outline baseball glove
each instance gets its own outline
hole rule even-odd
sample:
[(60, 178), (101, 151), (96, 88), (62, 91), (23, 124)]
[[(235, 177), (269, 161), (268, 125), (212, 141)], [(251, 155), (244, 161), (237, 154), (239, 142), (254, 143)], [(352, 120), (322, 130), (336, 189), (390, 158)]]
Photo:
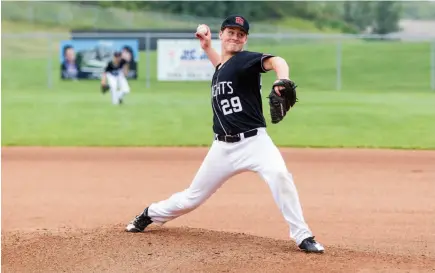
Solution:
[[(274, 83), (271, 91), (268, 97), (269, 101), (271, 120), (273, 124), (279, 123), (285, 117), (287, 113), (295, 104), (298, 101), (296, 93), (296, 85), (293, 81), (286, 79), (281, 79)], [(285, 87), (280, 91), (281, 97), (276, 93), (274, 89), (275, 86), (280, 86)]]
[(109, 85), (105, 84), (101, 84), (101, 91), (103, 94), (107, 92), (110, 88)]

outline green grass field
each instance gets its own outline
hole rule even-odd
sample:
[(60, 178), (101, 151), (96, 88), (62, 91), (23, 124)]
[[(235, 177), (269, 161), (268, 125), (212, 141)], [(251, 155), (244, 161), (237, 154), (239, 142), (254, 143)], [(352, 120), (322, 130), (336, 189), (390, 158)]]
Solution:
[[(336, 43), (291, 41), (267, 44), (257, 41), (250, 41), (249, 50), (257, 50), (280, 55), (287, 59), (291, 67), (292, 78), (299, 84), (299, 102), (282, 123), (275, 125), (268, 122), (268, 131), (279, 146), (318, 147), (349, 147), (435, 149), (435, 91), (430, 91), (430, 43), (366, 42), (347, 42), (343, 44), (342, 77), (342, 91), (335, 91), (336, 75)], [(119, 107), (111, 105), (109, 96), (100, 94), (98, 81), (63, 82), (59, 78), (59, 65), (56, 40), (52, 41), (51, 53), (47, 50), (47, 40), (10, 40), (2, 39), (2, 145), (71, 146), (184, 146), (210, 145), (212, 138), (211, 124), (212, 116), (210, 104), (208, 82), (158, 82), (156, 78), (156, 53), (151, 53), (151, 88), (145, 88), (145, 52), (140, 55), (140, 75), (138, 80), (130, 82), (132, 90), (123, 106)], [(272, 71), (263, 77), (264, 95), (268, 92), (275, 76)], [(47, 89), (47, 76), (48, 58), (51, 54), (53, 60), (51, 70), (53, 81), (52, 89)], [(269, 108), (263, 95), (265, 116), (269, 122)]]
[[(206, 84), (194, 84), (191, 90), (170, 88), (147, 90), (135, 90), (127, 99), (126, 105), (119, 107), (111, 106), (109, 97), (99, 94), (97, 88), (86, 83), (68, 83), (65, 89), (42, 93), (35, 90), (24, 90), (18, 93), (6, 92), (2, 98), (2, 145), (47, 145), (58, 146), (95, 145), (99, 146), (188, 145), (209, 145), (211, 140), (211, 111), (209, 105), (209, 98)], [(411, 96), (405, 93), (380, 93), (317, 91), (301, 91), (299, 104), (280, 125), (269, 125), (269, 132), (280, 146), (347, 147), (431, 148), (435, 148), (434, 103), (434, 94), (422, 93), (415, 93)]]

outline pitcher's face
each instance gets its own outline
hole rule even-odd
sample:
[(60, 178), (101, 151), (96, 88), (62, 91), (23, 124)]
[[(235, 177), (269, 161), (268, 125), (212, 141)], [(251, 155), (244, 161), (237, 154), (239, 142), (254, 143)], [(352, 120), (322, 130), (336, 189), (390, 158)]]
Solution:
[(242, 51), (243, 48), (247, 41), (247, 35), (244, 31), (239, 28), (235, 27), (227, 27), (222, 32), (221, 30), (219, 35), (221, 40), (223, 50), (229, 53), (236, 53)]

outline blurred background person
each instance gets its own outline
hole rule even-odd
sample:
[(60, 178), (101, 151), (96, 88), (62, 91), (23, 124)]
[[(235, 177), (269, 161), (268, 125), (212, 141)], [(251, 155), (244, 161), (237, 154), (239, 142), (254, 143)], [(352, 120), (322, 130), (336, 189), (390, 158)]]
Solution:
[(126, 45), (121, 49), (122, 57), (126, 62), (127, 62), (129, 67), (129, 71), (128, 78), (137, 78), (137, 63), (136, 63), (134, 54), (133, 50), (130, 46)]
[(129, 67), (128, 63), (122, 56), (122, 52), (116, 51), (113, 56), (113, 58), (107, 65), (102, 75), (101, 80), (101, 84), (103, 93), (110, 91), (112, 99), (112, 104), (118, 105), (123, 103), (123, 99), (126, 94), (130, 92), (130, 87), (126, 78), (129, 72)]
[(80, 71), (79, 66), (76, 61), (76, 57), (74, 48), (70, 45), (66, 45), (63, 49), (63, 57), (64, 59), (61, 65), (61, 75), (62, 79), (77, 79)]

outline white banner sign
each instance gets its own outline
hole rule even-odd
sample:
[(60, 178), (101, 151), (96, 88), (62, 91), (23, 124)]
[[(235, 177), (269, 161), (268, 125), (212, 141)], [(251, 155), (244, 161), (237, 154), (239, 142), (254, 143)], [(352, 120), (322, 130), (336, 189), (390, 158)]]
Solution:
[[(177, 40), (159, 39), (157, 42), (157, 52), (158, 80), (161, 81), (211, 81), (215, 69), (209, 60), (205, 52), (201, 49), (199, 40), (195, 39), (189, 40)], [(221, 49), (221, 44), (220, 40), (212, 40), (212, 47), (220, 53)]]

